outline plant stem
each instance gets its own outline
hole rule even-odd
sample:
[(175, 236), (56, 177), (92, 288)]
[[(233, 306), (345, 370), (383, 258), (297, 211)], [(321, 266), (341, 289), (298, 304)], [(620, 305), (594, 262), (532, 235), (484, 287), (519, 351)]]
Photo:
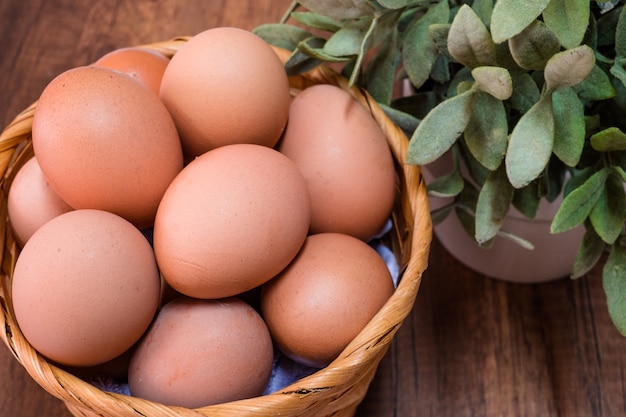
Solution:
[(295, 10), (299, 5), (299, 2), (296, 0), (294, 0), (290, 5), (283, 16), (280, 20), (280, 23), (283, 24), (288, 20), (290, 16)]

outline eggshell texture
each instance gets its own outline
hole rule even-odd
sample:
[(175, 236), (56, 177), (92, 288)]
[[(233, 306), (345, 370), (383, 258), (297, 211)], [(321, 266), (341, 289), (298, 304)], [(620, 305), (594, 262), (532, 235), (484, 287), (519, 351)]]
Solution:
[(219, 146), (237, 143), (253, 143), (274, 147), (285, 127), (289, 113), (290, 91), (287, 76), (281, 61), (271, 47), (263, 40), (248, 30), (229, 27), (219, 27), (207, 30), (194, 36), (176, 52), (164, 73), (160, 92), (161, 98), (170, 111), (179, 130), (185, 154), (192, 157)]
[(100, 57), (93, 65), (99, 67), (107, 68), (119, 71), (132, 77), (158, 95), (163, 74), (169, 62), (168, 58), (158, 52), (138, 47), (127, 47), (114, 50)]
[(183, 167), (182, 149), (175, 126), (167, 110), (156, 95), (126, 75), (103, 68), (86, 66), (68, 70), (51, 81), (41, 94), (33, 119), (32, 137), (35, 154), (44, 173), (53, 189), (71, 206), (78, 209), (101, 209), (120, 215), (141, 228), (152, 224), (160, 199), (171, 181)]
[(73, 209), (64, 201), (59, 196), (51, 187), (43, 174), (35, 157), (31, 157), (18, 171), (11, 185), (7, 198), (7, 206), (10, 224), (16, 240), (19, 246), (23, 246), (33, 233), (48, 221), (57, 216)]
[(273, 348), (271, 339), (265, 323), (254, 309), (237, 298), (218, 300), (201, 300), (182, 297), (170, 302), (161, 309), (153, 325), (139, 344), (131, 359), (128, 380), (130, 392), (134, 396), (174, 406), (194, 408), (262, 395), (271, 375), (273, 358)]
[(311, 196), (312, 211), (311, 220), (311, 233), (336, 232), (348, 234), (368, 241), (380, 231), (390, 216), (396, 192), (396, 174), (392, 155), (383, 132), (367, 110), (346, 92), (335, 86), (322, 84), (305, 89), (296, 96), (291, 105), (288, 125), (277, 149), (294, 161), (306, 178)]
[(321, 233), (308, 237), (301, 251), (291, 264), (275, 278), (263, 286), (261, 296), (261, 311), (273, 338), (282, 352), (293, 360), (308, 366), (325, 367), (352, 341), (382, 307), (392, 294), (394, 289), (390, 274), (385, 263), (375, 250), (364, 242), (351, 236), (337, 233)]
[(25, 245), (16, 262), (12, 284), (12, 296), (16, 319), (25, 337), (34, 348), (50, 359), (64, 365), (77, 366), (93, 366), (112, 360), (128, 350), (145, 332), (156, 312), (160, 294), (160, 284), (158, 271), (151, 247), (142, 234), (129, 222), (114, 214), (98, 210), (75, 210), (56, 217), (41, 227)]
[(283, 269), (295, 257), (306, 237), (310, 219), (310, 203), (305, 181), (293, 162), (274, 149), (254, 144), (235, 144), (217, 148), (198, 157), (185, 167), (172, 183), (163, 197), (156, 216), (154, 231), (154, 248), (157, 261), (163, 276), (173, 289), (185, 295), (200, 298), (222, 298), (242, 293), (264, 283)]

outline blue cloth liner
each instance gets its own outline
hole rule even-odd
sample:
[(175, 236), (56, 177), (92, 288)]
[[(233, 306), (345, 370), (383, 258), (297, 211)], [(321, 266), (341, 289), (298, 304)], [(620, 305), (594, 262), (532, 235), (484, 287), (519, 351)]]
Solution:
[[(301, 379), (314, 373), (320, 369), (314, 368), (300, 364), (288, 358), (276, 349), (275, 352), (272, 371), (269, 383), (265, 390), (264, 395), (276, 392)], [(379, 254), (385, 262), (390, 272), (395, 287), (397, 287), (399, 279), (399, 266), (395, 257), (392, 251), (379, 240), (392, 229), (392, 222), (389, 220), (379, 234), (372, 239), (369, 243)], [(131, 395), (127, 382), (116, 381), (111, 378), (104, 376), (98, 376), (88, 381), (89, 383), (104, 391), (127, 395)], [(146, 238), (151, 238), (148, 232)]]

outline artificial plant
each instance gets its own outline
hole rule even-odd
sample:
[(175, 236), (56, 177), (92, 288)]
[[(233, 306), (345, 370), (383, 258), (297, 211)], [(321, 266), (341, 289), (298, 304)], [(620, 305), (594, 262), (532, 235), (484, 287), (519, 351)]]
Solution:
[(541, 200), (563, 199), (550, 227), (553, 234), (584, 226), (586, 231), (572, 268), (571, 278), (582, 277), (603, 259), (602, 277), (610, 315), (618, 330), (626, 336), (626, 191), (626, 9), (620, 0), (577, 0), (305, 0), (294, 2), (281, 22), (259, 26), (254, 31), (270, 43), (293, 52), (285, 67), (290, 74), (306, 71), (323, 62), (338, 65), (350, 83), (365, 88), (410, 138), (407, 160), (409, 164), (426, 165), (451, 152), (455, 169), (429, 183), (429, 193), (453, 198), (453, 203), (432, 213), (435, 224), (454, 211), (478, 245), (489, 247), (498, 234), (531, 249), (533, 244), (502, 230), (503, 221), (511, 206), (532, 220)]

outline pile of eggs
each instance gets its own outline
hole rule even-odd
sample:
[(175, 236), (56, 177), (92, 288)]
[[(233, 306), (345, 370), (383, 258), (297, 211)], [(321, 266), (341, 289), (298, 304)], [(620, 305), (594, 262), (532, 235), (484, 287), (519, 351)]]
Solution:
[(394, 292), (389, 268), (368, 242), (388, 224), (396, 192), (396, 170), (385, 136), (365, 108), (343, 90), (331, 85), (315, 85), (292, 96), (287, 75), (274, 49), (254, 34), (241, 28), (212, 28), (190, 38), (171, 59), (144, 48), (123, 48), (107, 54), (93, 64), (71, 69), (55, 77), (42, 92), (33, 117), (32, 143), (35, 156), (18, 171), (8, 194), (9, 221), (21, 250), (13, 272), (12, 297), (16, 320), (27, 341), (50, 361), (81, 374), (120, 361), (132, 395), (154, 401), (192, 408), (261, 395), (267, 386), (277, 352), (306, 367), (326, 367), (365, 326)]

